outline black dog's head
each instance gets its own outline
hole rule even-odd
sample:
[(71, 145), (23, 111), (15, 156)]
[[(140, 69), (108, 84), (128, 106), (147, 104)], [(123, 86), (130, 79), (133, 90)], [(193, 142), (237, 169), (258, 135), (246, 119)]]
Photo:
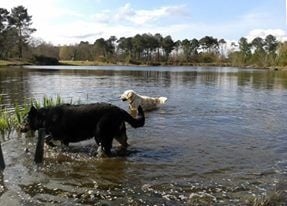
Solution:
[(20, 131), (23, 132), (27, 132), (30, 130), (34, 131), (39, 129), (40, 128), (44, 127), (45, 112), (41, 109), (37, 110), (33, 105), (30, 109), (30, 110), (24, 119), (22, 124), (21, 127)]

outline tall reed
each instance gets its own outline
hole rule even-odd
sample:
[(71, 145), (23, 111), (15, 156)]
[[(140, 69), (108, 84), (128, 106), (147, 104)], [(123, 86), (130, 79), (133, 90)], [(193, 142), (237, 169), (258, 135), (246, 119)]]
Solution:
[(14, 115), (5, 108), (3, 107), (1, 107), (0, 110), (0, 132), (2, 135), (2, 136), (7, 132), (11, 132), (15, 127), (17, 120), (16, 121), (16, 116)]
[[(38, 109), (42, 107), (47, 107), (54, 106), (65, 103), (62, 97), (58, 96), (55, 98), (44, 96), (42, 100), (42, 101), (34, 99), (33, 99), (29, 102), (23, 104), (23, 105), (19, 106), (19, 104), (15, 103), (13, 108), (12, 109), (8, 111), (3, 105), (3, 98), (4, 97), (0, 96), (0, 133), (4, 136), (6, 132), (10, 132), (14, 129), (18, 129), (19, 127), (23, 122), (25, 116), (28, 112), (30, 109), (32, 105)], [(72, 104), (73, 102), (71, 99), (70, 103)]]

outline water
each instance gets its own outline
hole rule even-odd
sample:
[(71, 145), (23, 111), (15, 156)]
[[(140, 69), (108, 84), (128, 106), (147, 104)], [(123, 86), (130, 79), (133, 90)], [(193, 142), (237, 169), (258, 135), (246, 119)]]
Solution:
[(130, 88), (143, 95), (154, 96), (164, 96), (168, 98), (167, 104), (157, 110), (146, 113), (146, 125), (142, 128), (134, 129), (128, 126), (127, 131), (130, 146), (128, 156), (99, 159), (93, 155), (96, 150), (95, 143), (91, 140), (73, 144), (67, 149), (45, 147), (44, 165), (37, 166), (33, 162), (36, 138), (14, 133), (2, 140), (2, 147), (6, 164), (6, 168), (0, 180), (0, 204), (29, 205), (47, 205), (51, 204), (72, 205), (231, 205), (242, 205), (255, 198), (269, 198), (276, 191), (286, 197), (287, 185), (286, 179), (287, 169), (287, 72), (231, 68), (177, 67), (34, 67), (30, 68), (0, 68), (0, 90), (3, 97), (3, 103), (7, 108), (15, 102), (22, 104), (33, 98), (41, 100), (43, 96), (54, 97), (59, 95), (67, 101), (87, 103), (94, 102), (110, 102), (128, 111), (128, 105), (119, 99), (120, 94)]

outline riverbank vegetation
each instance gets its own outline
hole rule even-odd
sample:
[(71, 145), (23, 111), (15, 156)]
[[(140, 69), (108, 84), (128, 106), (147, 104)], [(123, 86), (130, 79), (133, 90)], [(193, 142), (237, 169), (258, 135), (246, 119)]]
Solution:
[[(20, 106), (16, 103), (15, 102), (13, 107), (9, 106), (9, 108), (5, 106), (1, 97), (0, 95), (0, 133), (1, 137), (9, 135), (10, 132), (14, 130), (18, 130), (23, 122), (25, 116), (28, 112), (33, 104), (36, 108), (47, 107), (58, 105), (64, 103), (64, 99), (59, 96), (54, 97), (56, 98), (48, 97), (44, 96), (42, 100), (36, 100), (34, 99)], [(72, 105), (72, 100), (70, 102)]]
[(244, 37), (240, 38), (237, 42), (228, 42), (224, 39), (220, 39), (210, 36), (205, 36), (199, 39), (192, 38), (181, 40), (174, 40), (170, 35), (164, 36), (159, 33), (154, 34), (146, 33), (128, 37), (120, 37), (112, 36), (106, 39), (102, 38), (96, 39), (92, 43), (84, 41), (71, 45), (60, 45), (56, 46), (38, 39), (32, 38), (31, 34), (37, 30), (32, 27), (32, 16), (29, 15), (27, 9), (22, 6), (18, 6), (9, 11), (4, 8), (0, 8), (0, 59), (5, 60), (0, 62), (0, 65), (38, 64), (53, 65), (59, 64), (78, 65), (103, 65), (112, 64), (135, 65), (196, 65), (254, 67), (287, 67), (287, 42), (279, 42), (276, 37), (270, 34), (264, 38), (257, 37), (250, 41)]

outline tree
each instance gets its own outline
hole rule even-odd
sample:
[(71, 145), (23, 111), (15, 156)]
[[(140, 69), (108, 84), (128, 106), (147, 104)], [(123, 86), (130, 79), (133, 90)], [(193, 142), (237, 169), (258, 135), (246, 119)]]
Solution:
[(194, 38), (194, 39), (191, 40), (191, 51), (192, 55), (197, 55), (198, 53), (198, 49), (200, 45), (199, 46), (199, 41), (198, 40)]
[(141, 55), (144, 49), (144, 41), (141, 35), (139, 34), (135, 35), (132, 39), (132, 43), (133, 51), (135, 55), (134, 55), (137, 60), (140, 60)]
[(157, 40), (156, 39), (153, 35), (149, 34), (146, 34), (146, 33), (142, 35), (143, 47), (143, 49), (145, 53), (146, 60), (151, 60), (151, 56), (154, 50), (157, 48), (158, 44)]
[(38, 56), (52, 57), (56, 59), (59, 59), (59, 48), (51, 44), (45, 42), (41, 42), (40, 44), (34, 46), (30, 45), (30, 46), (32, 50), (32, 54)]
[(267, 66), (269, 64), (267, 58), (266, 53), (264, 49), (265, 44), (264, 40), (260, 37), (257, 37), (253, 39), (251, 43), (252, 47), (256, 49), (255, 50), (252, 56), (252, 63), (257, 65), (258, 66), (262, 67), (263, 66)]
[(220, 39), (218, 42), (220, 50), (221, 57), (222, 57), (223, 59), (224, 55), (226, 48), (226, 41), (224, 39)]
[(255, 52), (263, 52), (264, 50), (264, 48), (263, 48), (265, 44), (264, 40), (260, 37), (257, 37), (253, 39), (251, 43), (251, 45), (255, 48)]
[(9, 17), (9, 24), (11, 27), (16, 29), (17, 33), (18, 56), (20, 58), (22, 58), (23, 54), (23, 47), (28, 44), (28, 38), (29, 40), (31, 34), (37, 30), (35, 29), (30, 27), (32, 24), (32, 16), (28, 15), (27, 9), (26, 9), (22, 6), (17, 6), (19, 7), (15, 7), (11, 10), (11, 14)]
[(203, 37), (203, 38), (199, 40), (199, 45), (200, 43), (201, 48), (209, 53), (213, 52), (216, 53), (217, 53), (218, 46), (218, 42), (217, 39), (210, 36), (207, 36)]
[(191, 43), (188, 39), (184, 39), (181, 43), (183, 51), (184, 59), (187, 61), (189, 61), (189, 59), (191, 55)]
[(111, 56), (115, 53), (115, 49), (116, 47), (115, 43), (117, 40), (118, 39), (114, 36), (110, 36), (110, 37), (106, 42), (106, 47), (108, 48), (106, 48), (108, 56), (110, 57)]
[(178, 62), (178, 54), (180, 47), (181, 49), (182, 41), (178, 40), (177, 40), (174, 45), (174, 47), (176, 54), (176, 59)]
[(276, 41), (276, 37), (272, 35), (267, 35), (269, 36), (266, 36), (265, 40), (265, 44), (264, 49), (267, 54), (267, 61), (268, 65), (274, 65), (276, 60), (277, 53), (276, 52), (279, 44), (277, 40)]
[(126, 37), (122, 37), (117, 41), (118, 45), (118, 48), (120, 55), (123, 54), (125, 59), (125, 60), (130, 61), (132, 53), (133, 46), (132, 43), (132, 37), (124, 38)]
[(241, 37), (238, 43), (239, 43), (240, 55), (242, 58), (242, 63), (244, 64), (248, 61), (251, 56), (251, 45), (248, 43), (246, 38), (245, 37)]
[(264, 47), (267, 53), (275, 53), (277, 49), (279, 43), (278, 42), (276, 39), (276, 37), (272, 35), (268, 35), (267, 37), (266, 35), (265, 42), (265, 47)]
[(75, 48), (72, 46), (61, 46), (59, 49), (59, 59), (62, 60), (75, 60)]
[(160, 50), (162, 47), (163, 38), (161, 34), (160, 33), (156, 33), (154, 36), (155, 40), (156, 38), (157, 44), (157, 60), (159, 63), (160, 59)]
[(283, 42), (285, 43), (281, 43), (279, 44), (278, 55), (277, 61), (279, 66), (287, 66), (287, 42)]
[(89, 60), (93, 60), (92, 47), (93, 46), (88, 43), (90, 42), (85, 41), (81, 41), (80, 44), (79, 44), (75, 47), (74, 58), (76, 60), (86, 61)]
[(0, 58), (4, 58), (6, 57), (7, 49), (7, 42), (8, 34), (7, 36), (8, 25), (8, 21), (9, 13), (6, 9), (0, 8), (0, 49)]
[(105, 40), (103, 39), (105, 38), (100, 38), (96, 40), (94, 44), (95, 52), (96, 56), (101, 56), (105, 58), (107, 57), (107, 45)]
[(7, 29), (8, 25), (8, 21), (9, 13), (6, 9), (2, 8), (0, 8), (0, 33), (1, 33)]
[(169, 55), (174, 48), (174, 42), (169, 34), (167, 37), (166, 35), (165, 39), (164, 37), (162, 43), (162, 47), (165, 53), (166, 59), (167, 60), (168, 60)]

